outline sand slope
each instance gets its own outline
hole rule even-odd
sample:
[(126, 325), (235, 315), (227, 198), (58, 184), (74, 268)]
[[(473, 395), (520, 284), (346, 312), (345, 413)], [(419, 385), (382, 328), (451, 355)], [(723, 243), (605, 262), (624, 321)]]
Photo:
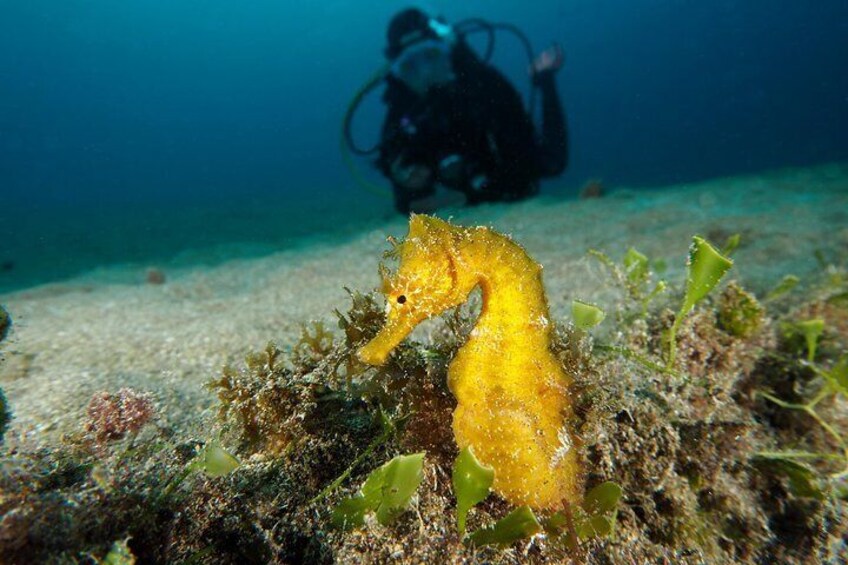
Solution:
[[(376, 269), (388, 234), (403, 236), (406, 222), (400, 217), (381, 228), (361, 234), (340, 245), (319, 244), (255, 259), (231, 261), (217, 266), (168, 272), (168, 283), (158, 286), (143, 284), (143, 272), (117, 275), (119, 266), (65, 282), (0, 296), (15, 321), (14, 331), (3, 347), (0, 382), (16, 415), (6, 441), (53, 441), (64, 431), (78, 429), (91, 393), (128, 386), (154, 393), (163, 423), (173, 425), (179, 434), (208, 434), (208, 414), (217, 401), (201, 386), (217, 374), (224, 363), (238, 362), (247, 351), (261, 347), (270, 339), (285, 347), (298, 338), (301, 322), (318, 318), (333, 323), (333, 308), (345, 309), (349, 301), (343, 287), (367, 291), (377, 285)], [(831, 261), (845, 260), (848, 249), (848, 165), (833, 165), (637, 192), (619, 188), (608, 198), (581, 202), (541, 199), (510, 205), (496, 205), (442, 212), (462, 224), (486, 223), (513, 235), (545, 268), (545, 279), (555, 318), (565, 320), (571, 298), (608, 302), (604, 271), (584, 254), (589, 248), (599, 248), (617, 259), (630, 246), (668, 262), (667, 278), (680, 278), (691, 234), (702, 233), (720, 244), (726, 236), (739, 231), (743, 237), (734, 274), (754, 290), (763, 291), (785, 274), (808, 275), (821, 268), (813, 253), (818, 249)], [(116, 284), (110, 281), (136, 279), (139, 284)]]

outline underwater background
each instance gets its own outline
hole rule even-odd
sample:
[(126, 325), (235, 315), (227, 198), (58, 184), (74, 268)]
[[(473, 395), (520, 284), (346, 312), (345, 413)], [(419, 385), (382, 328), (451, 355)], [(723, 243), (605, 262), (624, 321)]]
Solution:
[[(383, 60), (386, 24), (407, 3), (391, 1), (0, 0), (0, 563), (626, 563), (842, 565), (848, 558), (848, 2), (650, 0), (429, 2), (420, 6), (453, 22), (476, 17), (521, 28), (538, 51), (557, 41), (567, 60), (557, 79), (570, 126), (571, 158), (565, 175), (544, 182), (539, 197), (404, 216), (366, 184), (388, 187), (367, 157), (347, 164), (341, 146), (342, 121)], [(493, 63), (527, 96), (527, 56), (517, 38), (498, 32)], [(359, 147), (375, 144), (384, 113), (378, 87), (356, 109), (352, 132)], [(484, 33), (471, 43), (485, 49)]]
[[(381, 64), (386, 23), (407, 2), (367, 1), (145, 1), (69, 0), (61, 2), (10, 0), (0, 6), (0, 292), (18, 289), (83, 273), (110, 264), (188, 265), (269, 253), (319, 239), (342, 238), (394, 215), (390, 202), (359, 189), (339, 152), (339, 126), (352, 96)], [(814, 165), (848, 159), (848, 3), (841, 0), (717, 2), (638, 0), (508, 2), (504, 1), (425, 2), (419, 6), (452, 22), (472, 16), (518, 25), (538, 50), (555, 40), (564, 46), (567, 64), (558, 78), (571, 132), (571, 163), (566, 175), (545, 183), (542, 193), (572, 199), (586, 179), (601, 178), (607, 186), (654, 187), (795, 166)], [(494, 62), (526, 93), (526, 56), (515, 38), (499, 33)], [(355, 137), (362, 146), (375, 141), (384, 108), (374, 92), (355, 115)], [(367, 161), (359, 161), (359, 168), (373, 181), (383, 182)]]

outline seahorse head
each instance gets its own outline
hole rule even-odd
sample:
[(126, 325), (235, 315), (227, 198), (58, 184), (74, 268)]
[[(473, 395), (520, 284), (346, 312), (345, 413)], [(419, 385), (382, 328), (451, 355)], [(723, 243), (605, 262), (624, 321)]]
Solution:
[(447, 309), (458, 305), (465, 300), (473, 285), (458, 269), (456, 251), (457, 242), (463, 237), (460, 229), (436, 218), (422, 215), (411, 215), (408, 237), (396, 247), (395, 253), (401, 258), (397, 273), (391, 273), (381, 266), (382, 290), (386, 298), (386, 323), (376, 337), (358, 351), (358, 356), (363, 362), (374, 365), (382, 365), (391, 351), (422, 321)]

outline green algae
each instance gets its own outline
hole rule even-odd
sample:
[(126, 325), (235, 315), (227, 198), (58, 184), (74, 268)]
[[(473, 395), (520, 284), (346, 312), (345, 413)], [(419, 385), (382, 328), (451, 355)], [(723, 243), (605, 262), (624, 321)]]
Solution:
[(567, 547), (574, 549), (580, 541), (604, 538), (612, 535), (614, 531), (619, 504), (623, 493), (621, 486), (611, 481), (606, 481), (594, 487), (588, 491), (581, 505), (561, 511), (555, 513), (543, 520), (544, 530), (555, 541), (561, 542)]
[(799, 284), (800, 280), (797, 276), (789, 274), (791, 275), (785, 275), (778, 284), (767, 293), (764, 299), (765, 302), (771, 302), (779, 299), (790, 292)]
[(624, 257), (623, 262), (625, 270), (625, 275), (634, 298), (638, 298), (642, 293), (642, 287), (647, 284), (650, 274), (649, 260), (646, 256), (633, 248), (629, 248)]
[(589, 249), (588, 256), (600, 261), (608, 270), (614, 282), (624, 290), (629, 302), (617, 315), (620, 324), (630, 325), (634, 320), (646, 318), (652, 302), (667, 290), (667, 283), (663, 280), (654, 280), (656, 275), (663, 273), (666, 269), (665, 261), (659, 260), (651, 261), (648, 257), (634, 248), (629, 248), (625, 254), (620, 265), (605, 253), (596, 249)]
[(241, 465), (237, 458), (227, 451), (218, 443), (213, 441), (207, 444), (192, 464), (192, 467), (200, 470), (210, 477), (215, 478), (227, 475), (234, 471)]
[(532, 536), (543, 530), (542, 526), (531, 509), (527, 506), (523, 506), (514, 510), (496, 523), (471, 533), (468, 537), (468, 543), (475, 546), (483, 546), (490, 545), (502, 548), (508, 547), (514, 543)]
[(466, 520), (469, 510), (487, 498), (494, 480), (494, 470), (481, 464), (474, 455), (471, 447), (467, 446), (461, 450), (454, 464), (452, 475), (452, 484), (457, 501), (456, 510), (457, 526), (460, 536), (464, 536), (466, 532)]
[(605, 314), (603, 310), (597, 306), (575, 299), (572, 303), (572, 317), (576, 327), (581, 330), (585, 331), (594, 327), (601, 323), (605, 319)]
[(585, 520), (577, 525), (578, 535), (583, 539), (605, 536), (611, 534), (614, 528), (618, 505), (623, 492), (619, 485), (611, 481), (607, 481), (596, 486), (588, 492), (582, 504), (582, 508), (585, 513)]
[(730, 259), (724, 256), (702, 237), (694, 236), (691, 244), (687, 266), (687, 272), (684, 297), (683, 302), (666, 336), (668, 344), (667, 368), (673, 369), (677, 352), (677, 332), (684, 317), (690, 313), (694, 307), (710, 293), (734, 263)]
[(730, 281), (721, 296), (717, 308), (717, 320), (720, 327), (735, 337), (744, 338), (750, 338), (761, 330), (765, 317), (765, 309), (752, 293), (745, 291), (736, 281)]
[(824, 320), (820, 319), (812, 319), (794, 323), (794, 329), (804, 337), (807, 349), (807, 360), (812, 363), (815, 358), (818, 341), (824, 331)]
[(403, 456), (398, 456), (370, 473), (357, 496), (341, 500), (332, 512), (331, 523), (336, 529), (364, 526), (366, 514), (373, 513), (378, 523), (385, 526), (396, 520), (398, 516), (408, 508), (412, 497), (423, 479), (423, 467), (424, 453)]
[(104, 565), (132, 565), (136, 563), (136, 559), (129, 547), (127, 540), (120, 540), (115, 542), (114, 542), (108, 554), (104, 558), (101, 563)]

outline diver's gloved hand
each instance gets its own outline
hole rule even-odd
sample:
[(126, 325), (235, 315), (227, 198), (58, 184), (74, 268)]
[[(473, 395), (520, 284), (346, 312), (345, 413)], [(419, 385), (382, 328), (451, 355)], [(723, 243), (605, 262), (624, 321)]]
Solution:
[(455, 154), (451, 154), (441, 160), (438, 167), (438, 180), (447, 187), (456, 190), (460, 190), (466, 180), (465, 167), (465, 163), (461, 156)]
[(565, 58), (562, 48), (559, 44), (555, 43), (548, 48), (541, 52), (536, 58), (528, 71), (536, 82), (544, 76), (551, 76), (563, 67)]
[(496, 195), (490, 190), (490, 179), (484, 174), (476, 174), (470, 177), (465, 190), (467, 204), (474, 205), (484, 202), (498, 199)]
[(471, 178), (469, 185), (471, 189), (474, 193), (482, 193), (489, 189), (489, 180), (487, 176), (483, 174), (478, 174)]
[(391, 165), (391, 176), (396, 185), (408, 191), (417, 191), (428, 188), (433, 182), (433, 173), (429, 166), (418, 164), (404, 164), (402, 157), (398, 157)]

